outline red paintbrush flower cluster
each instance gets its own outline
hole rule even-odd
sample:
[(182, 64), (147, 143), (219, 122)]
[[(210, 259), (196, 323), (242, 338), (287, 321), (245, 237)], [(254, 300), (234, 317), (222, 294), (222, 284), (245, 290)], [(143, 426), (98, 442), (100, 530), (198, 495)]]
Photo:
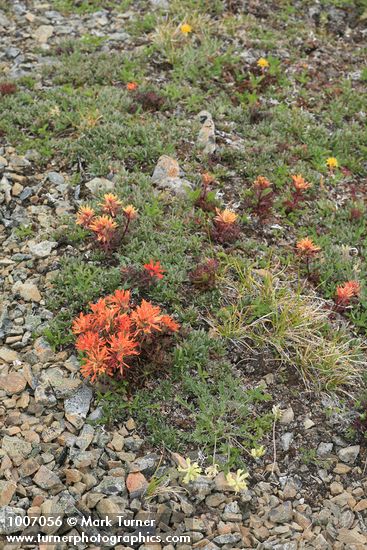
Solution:
[(121, 268), (121, 274), (122, 282), (130, 287), (135, 287), (139, 289), (139, 291), (143, 292), (149, 289), (163, 279), (165, 270), (164, 270), (159, 261), (154, 261), (152, 259), (141, 267), (130, 266)]
[(155, 262), (155, 264), (153, 260), (149, 260), (151, 261), (143, 266), (146, 271), (152, 279), (156, 278), (157, 279), (163, 279), (164, 275), (163, 276), (164, 270), (159, 261)]
[(77, 335), (76, 348), (84, 354), (81, 372), (84, 377), (89, 377), (92, 383), (105, 374), (111, 377), (118, 373), (122, 376), (125, 370), (131, 367), (135, 358), (142, 355), (147, 347), (153, 347), (157, 337), (166, 333), (178, 331), (180, 325), (168, 315), (162, 314), (160, 307), (144, 300), (137, 306), (132, 306), (130, 291), (124, 290), (116, 290), (114, 294), (101, 299), (96, 303), (90, 305), (91, 313), (85, 314), (81, 313), (74, 321), (72, 327), (73, 333)]
[(359, 296), (361, 288), (359, 282), (351, 280), (347, 282), (343, 285), (337, 287), (334, 300), (335, 300), (336, 306), (340, 308), (344, 308), (350, 304), (353, 298), (355, 298)]
[(129, 228), (131, 221), (137, 217), (137, 211), (131, 204), (123, 208), (121, 202), (115, 194), (108, 193), (103, 196), (104, 201), (98, 205), (101, 207), (102, 215), (97, 215), (94, 209), (88, 205), (80, 207), (77, 216), (76, 223), (86, 229), (90, 230), (94, 235), (99, 245), (106, 251), (108, 251), (116, 247), (126, 234)]

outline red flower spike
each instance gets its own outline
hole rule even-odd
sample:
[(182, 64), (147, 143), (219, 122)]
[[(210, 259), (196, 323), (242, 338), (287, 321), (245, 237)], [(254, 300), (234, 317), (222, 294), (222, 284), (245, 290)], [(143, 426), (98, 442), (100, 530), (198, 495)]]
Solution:
[(72, 330), (73, 334), (79, 334), (87, 331), (91, 328), (92, 324), (92, 315), (89, 314), (85, 315), (82, 313), (80, 313), (79, 317), (74, 320), (72, 326)]
[(172, 319), (169, 315), (162, 315), (161, 322), (162, 325), (168, 330), (172, 332), (176, 332), (179, 330), (180, 326), (177, 322)]
[(164, 276), (163, 273), (165, 271), (161, 266), (159, 261), (158, 260), (155, 264), (152, 258), (149, 263), (143, 265), (144, 268), (149, 274), (152, 278), (163, 279)]
[(142, 332), (145, 334), (151, 334), (153, 330), (161, 331), (160, 325), (162, 316), (160, 313), (161, 311), (158, 306), (154, 306), (149, 302), (142, 300), (141, 305), (137, 307), (135, 311), (132, 313), (131, 317), (136, 327), (136, 333)]
[(127, 311), (129, 308), (131, 296), (131, 294), (129, 290), (121, 290), (117, 289), (113, 295), (111, 295), (106, 299), (108, 303), (114, 306), (115, 306), (122, 311)]

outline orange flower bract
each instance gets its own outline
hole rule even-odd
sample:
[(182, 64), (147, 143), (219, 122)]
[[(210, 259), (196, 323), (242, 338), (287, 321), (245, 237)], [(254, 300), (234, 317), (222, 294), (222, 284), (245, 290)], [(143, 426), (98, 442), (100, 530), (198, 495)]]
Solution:
[(80, 351), (84, 351), (88, 352), (99, 347), (103, 346), (104, 342), (96, 332), (91, 331), (87, 331), (79, 336), (76, 342), (76, 348)]
[(81, 226), (85, 228), (89, 228), (92, 221), (95, 215), (95, 213), (94, 209), (88, 206), (81, 206), (78, 211), (77, 216), (76, 223)]
[(131, 317), (136, 326), (138, 332), (142, 332), (145, 334), (150, 334), (153, 330), (162, 331), (160, 326), (162, 317), (160, 308), (158, 306), (154, 306), (149, 302), (143, 299), (141, 305), (137, 307), (135, 311), (132, 313)]
[(91, 382), (95, 382), (97, 378), (104, 374), (110, 374), (111, 370), (111, 367), (108, 363), (108, 351), (106, 347), (98, 347), (97, 349), (93, 349), (87, 352), (87, 358), (85, 362), (81, 367), (81, 372), (84, 377), (89, 377)]
[(105, 213), (112, 217), (115, 217), (121, 209), (122, 205), (121, 201), (119, 200), (117, 196), (111, 193), (109, 193), (104, 195), (104, 200), (100, 205)]
[(317, 253), (321, 250), (321, 248), (315, 245), (312, 240), (308, 237), (301, 239), (297, 242), (296, 247), (296, 248), (298, 252), (301, 256), (307, 256), (309, 257)]
[(114, 294), (111, 295), (106, 298), (106, 301), (119, 309), (123, 311), (126, 311), (129, 307), (131, 296), (131, 294), (129, 290), (121, 290), (117, 289)]
[(124, 332), (120, 332), (116, 335), (112, 335), (109, 341), (110, 347), (109, 351), (110, 357), (114, 355), (118, 363), (118, 368), (122, 371), (123, 366), (130, 368), (126, 361), (128, 357), (139, 355), (137, 348), (139, 344), (135, 341), (131, 339)]
[(234, 224), (237, 219), (237, 214), (232, 211), (228, 209), (225, 209), (222, 211), (217, 208), (216, 209), (216, 214), (217, 214), (214, 219), (215, 222), (226, 225), (230, 225)]
[(206, 172), (202, 174), (201, 177), (203, 185), (207, 186), (214, 182), (214, 177), (210, 174)]
[(138, 86), (138, 84), (137, 83), (132, 81), (133, 82), (128, 82), (126, 85), (126, 89), (129, 91), (133, 91), (137, 90)]
[(299, 191), (304, 191), (312, 187), (312, 184), (306, 181), (305, 180), (301, 175), (293, 175), (292, 178), (293, 184), (296, 190)]
[(141, 356), (148, 352), (146, 346), (153, 346), (161, 334), (165, 334), (165, 341), (167, 341), (167, 332), (177, 332), (180, 326), (168, 315), (163, 315), (159, 306), (155, 306), (146, 300), (142, 300), (141, 304), (137, 306), (131, 305), (131, 294), (129, 290), (117, 289), (114, 293), (98, 300), (96, 303), (89, 304), (91, 313), (86, 314), (80, 313), (73, 323), (73, 332), (77, 337), (75, 345), (78, 350), (83, 353), (81, 372), (84, 377), (88, 377), (93, 382), (102, 376), (113, 376), (118, 372), (122, 377), (126, 369), (132, 367)]
[(91, 328), (92, 322), (92, 318), (91, 314), (85, 315), (82, 313), (73, 321), (72, 328), (72, 332), (75, 334), (79, 334), (85, 332)]
[(98, 241), (105, 245), (109, 246), (116, 235), (116, 232), (118, 225), (110, 216), (104, 215), (103, 216), (99, 216), (91, 223), (89, 227), (96, 235)]
[(124, 213), (129, 220), (132, 220), (136, 218), (137, 216), (137, 211), (134, 206), (130, 205), (127, 206), (123, 208), (123, 210)]
[(161, 266), (159, 261), (158, 260), (155, 264), (153, 260), (150, 260), (150, 262), (146, 264), (144, 264), (144, 268), (149, 274), (152, 278), (163, 279), (164, 275), (163, 274), (164, 271)]
[(348, 305), (353, 297), (357, 297), (361, 290), (359, 281), (352, 281), (354, 280), (346, 282), (344, 285), (337, 287), (335, 296), (335, 300), (338, 305), (342, 305), (344, 306)]
[(162, 325), (168, 330), (172, 332), (176, 332), (179, 330), (180, 326), (177, 322), (172, 319), (169, 315), (162, 315), (161, 320)]
[(265, 190), (266, 189), (272, 186), (269, 180), (263, 176), (258, 176), (255, 180), (253, 184), (253, 186), (257, 189)]

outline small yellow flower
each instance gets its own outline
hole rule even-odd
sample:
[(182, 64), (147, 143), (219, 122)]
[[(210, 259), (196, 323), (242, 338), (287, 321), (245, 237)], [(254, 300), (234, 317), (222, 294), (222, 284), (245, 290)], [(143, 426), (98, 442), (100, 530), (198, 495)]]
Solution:
[(269, 63), (268, 60), (262, 57), (257, 61), (257, 64), (260, 68), (264, 69), (269, 67)]
[(264, 455), (266, 451), (264, 446), (261, 446), (251, 449), (251, 456), (256, 460), (257, 460), (263, 456), (265, 456)]
[(246, 490), (247, 488), (247, 484), (245, 480), (249, 477), (249, 474), (240, 469), (239, 468), (235, 474), (230, 472), (226, 475), (226, 480), (229, 486), (233, 488), (235, 491), (235, 493)]
[(338, 168), (339, 164), (337, 158), (333, 157), (328, 157), (326, 161), (326, 164), (330, 170), (332, 170), (336, 168)]
[(274, 418), (275, 421), (280, 419), (282, 416), (282, 412), (279, 406), (275, 405), (272, 407), (272, 411)]
[(187, 484), (191, 481), (195, 481), (197, 478), (201, 473), (201, 469), (197, 462), (191, 463), (190, 457), (185, 460), (186, 464), (186, 467), (179, 467), (177, 468), (178, 472), (183, 473), (186, 475), (182, 478), (183, 483)]
[(212, 464), (212, 465), (207, 467), (205, 470), (205, 474), (209, 479), (213, 479), (217, 476), (219, 472), (219, 468), (218, 464)]
[(192, 32), (192, 28), (190, 24), (185, 23), (181, 25), (180, 29), (182, 33), (186, 35)]

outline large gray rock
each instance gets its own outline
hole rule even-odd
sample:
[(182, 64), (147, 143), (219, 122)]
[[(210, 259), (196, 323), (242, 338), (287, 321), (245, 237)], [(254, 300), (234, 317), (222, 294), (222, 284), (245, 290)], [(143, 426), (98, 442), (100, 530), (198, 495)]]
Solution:
[(93, 395), (92, 389), (86, 385), (83, 385), (70, 397), (66, 399), (64, 403), (65, 415), (68, 421), (76, 427), (81, 428), (88, 413)]
[(54, 30), (53, 26), (49, 25), (42, 25), (35, 31), (34, 36), (34, 38), (41, 44), (45, 44), (53, 34)]
[(29, 244), (29, 248), (31, 253), (37, 258), (44, 258), (49, 256), (54, 248), (56, 247), (58, 243), (54, 241), (50, 241), (46, 240), (39, 243), (33, 243)]
[(156, 184), (158, 188), (168, 190), (174, 193), (174, 194), (183, 196), (186, 195), (186, 190), (192, 190), (192, 184), (188, 181), (179, 177), (182, 173), (177, 161), (167, 155), (162, 155), (159, 159), (152, 176), (152, 182)]
[(0, 27), (6, 28), (10, 26), (10, 22), (9, 20), (1, 10), (0, 13)]
[(106, 476), (99, 485), (92, 490), (97, 493), (102, 493), (106, 495), (125, 495), (127, 492), (126, 488), (125, 479), (121, 477)]
[(360, 451), (360, 446), (358, 445), (354, 445), (356, 446), (351, 446), (344, 448), (341, 449), (338, 453), (340, 460), (348, 464), (353, 464), (355, 461)]
[(47, 466), (42, 465), (37, 472), (33, 478), (33, 482), (41, 488), (50, 491), (53, 495), (61, 491), (64, 487), (58, 475), (51, 470), (46, 467)]
[(65, 377), (60, 369), (56, 368), (52, 369), (48, 369), (43, 371), (40, 378), (39, 382), (41, 383), (38, 385), (45, 389), (51, 388), (53, 395), (58, 399), (63, 399), (71, 397), (75, 392), (82, 384), (82, 380), (78, 378), (69, 378)]
[(11, 459), (15, 459), (19, 458), (24, 459), (29, 456), (32, 450), (32, 445), (28, 442), (15, 436), (11, 436), (5, 435), (2, 442), (2, 449), (8, 454)]
[(18, 532), (22, 530), (18, 527), (14, 525), (14, 521), (15, 517), (19, 516), (24, 517), (25, 513), (24, 509), (7, 506), (2, 506), (0, 509), (0, 535), (6, 535)]
[(13, 285), (12, 290), (14, 294), (19, 296), (26, 301), (35, 302), (41, 302), (42, 297), (35, 283), (29, 282), (22, 283), (21, 281), (18, 281)]
[(287, 523), (291, 521), (293, 516), (293, 511), (291, 501), (287, 501), (272, 509), (269, 514), (269, 520), (275, 523)]
[(115, 186), (114, 182), (109, 180), (105, 178), (101, 178), (97, 177), (91, 180), (87, 183), (85, 184), (88, 189), (94, 194), (97, 194), (103, 191), (108, 191), (108, 192), (113, 190)]

